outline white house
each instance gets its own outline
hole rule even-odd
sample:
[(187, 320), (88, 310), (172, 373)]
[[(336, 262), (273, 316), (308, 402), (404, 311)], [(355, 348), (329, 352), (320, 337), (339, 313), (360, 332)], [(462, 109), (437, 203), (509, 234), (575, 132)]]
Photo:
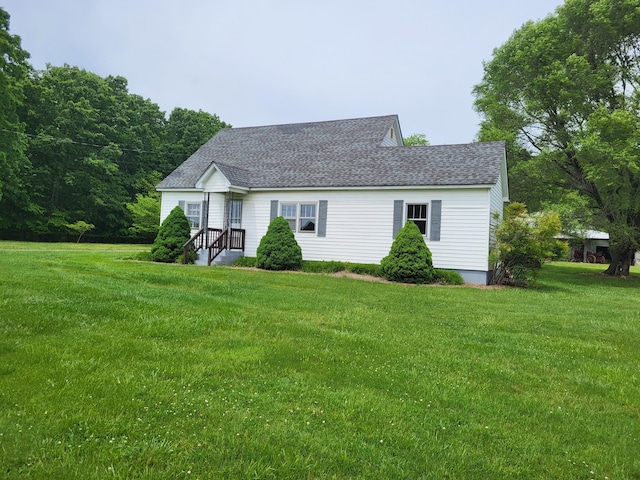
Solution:
[(388, 253), (394, 237), (407, 220), (413, 220), (420, 228), (431, 251), (435, 268), (458, 270), (467, 282), (486, 283), (490, 272), (489, 251), (494, 213), (502, 214), (504, 202), (509, 200), (504, 142), (433, 146), (404, 146), (398, 116), (389, 116), (284, 125), (223, 129), (156, 186), (162, 194), (161, 221), (179, 204), (192, 223), (195, 247), (209, 248), (209, 261), (217, 262), (235, 250), (241, 255), (253, 256), (272, 219), (281, 215), (288, 220), (306, 260), (330, 260), (378, 264)]

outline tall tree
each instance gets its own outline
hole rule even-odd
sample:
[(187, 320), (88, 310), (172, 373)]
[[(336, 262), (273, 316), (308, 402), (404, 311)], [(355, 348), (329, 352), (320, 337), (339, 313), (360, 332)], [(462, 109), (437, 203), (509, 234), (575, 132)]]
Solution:
[(219, 131), (224, 128), (229, 128), (232, 126), (222, 121), (217, 115), (208, 113), (201, 110), (197, 111), (181, 108), (175, 108), (171, 113), (168, 120), (166, 129), (167, 133), (167, 151), (172, 153), (174, 158), (174, 165), (169, 172), (181, 164), (183, 160), (192, 154)]
[(425, 146), (431, 144), (427, 139), (425, 134), (417, 133), (419, 134), (412, 134), (405, 138), (404, 139), (404, 146)]
[(560, 202), (565, 192), (578, 192), (589, 206), (591, 226), (610, 232), (612, 263), (607, 274), (628, 274), (632, 251), (640, 247), (640, 96), (637, 89), (640, 78), (640, 11), (637, 0), (567, 0), (555, 13), (538, 22), (529, 22), (516, 31), (506, 43), (494, 51), (492, 60), (485, 64), (483, 81), (475, 87), (476, 108), (483, 116), (479, 140), (506, 139), (512, 176), (517, 172), (518, 200), (551, 198)]
[(30, 67), (27, 62), (29, 54), (21, 48), (21, 42), (20, 37), (9, 34), (10, 15), (0, 7), (0, 230), (23, 220), (25, 212), (38, 213), (38, 209), (33, 203), (23, 180), (29, 176), (31, 166), (25, 152), (28, 140), (24, 134), (24, 124), (19, 120), (18, 109), (24, 99), (23, 88)]
[(152, 102), (128, 93), (126, 80), (120, 76), (103, 78), (81, 69), (65, 65), (61, 67), (48, 67), (45, 71), (33, 73), (26, 89), (27, 98), (22, 113), (30, 136), (29, 155), (34, 168), (30, 186), (36, 194), (43, 212), (36, 232), (61, 235), (67, 230), (66, 225), (79, 221), (85, 221), (95, 225), (95, 233), (103, 237), (120, 237), (130, 235), (131, 215), (126, 206), (155, 173), (161, 162), (154, 153), (164, 146), (164, 113)]

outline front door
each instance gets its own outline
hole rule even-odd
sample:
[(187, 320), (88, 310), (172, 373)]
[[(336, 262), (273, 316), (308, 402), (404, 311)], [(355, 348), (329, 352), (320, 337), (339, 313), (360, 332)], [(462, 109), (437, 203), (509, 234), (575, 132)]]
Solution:
[(233, 199), (227, 199), (227, 205), (226, 226), (230, 228), (240, 229), (242, 224), (242, 199)]

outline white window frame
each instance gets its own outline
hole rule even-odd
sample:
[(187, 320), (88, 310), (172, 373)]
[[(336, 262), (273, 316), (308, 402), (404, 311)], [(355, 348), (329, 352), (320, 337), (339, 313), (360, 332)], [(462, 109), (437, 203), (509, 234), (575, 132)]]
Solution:
[[(306, 234), (317, 234), (318, 226), (318, 202), (308, 201), (302, 201), (298, 202), (280, 202), (280, 215), (286, 219), (294, 232)], [(307, 221), (312, 219), (313, 223), (313, 229), (311, 230), (303, 229), (303, 221)], [(303, 212), (308, 205), (313, 207), (313, 216), (302, 216)]]
[[(184, 208), (185, 214), (190, 223), (191, 229), (201, 229), (202, 211), (202, 202), (185, 202), (185, 206)], [(197, 207), (197, 215), (190, 212), (190, 207)]]
[[(407, 202), (405, 212), (405, 222), (412, 221), (420, 228), (419, 222), (424, 222), (424, 233), (421, 232), (424, 237), (428, 237), (429, 229), (429, 203), (411, 203)], [(420, 216), (422, 212), (418, 212), (418, 215), (416, 215), (415, 207), (424, 207), (424, 217)], [(411, 207), (413, 207), (413, 215), (411, 216), (409, 215)]]
[(282, 202), (280, 205), (280, 215), (287, 220), (292, 231), (297, 232), (297, 226), (298, 204), (295, 202)]

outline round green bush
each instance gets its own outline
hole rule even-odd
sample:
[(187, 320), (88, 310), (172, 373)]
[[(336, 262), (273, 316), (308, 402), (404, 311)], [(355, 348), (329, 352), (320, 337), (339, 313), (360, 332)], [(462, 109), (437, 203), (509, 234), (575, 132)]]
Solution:
[(287, 221), (284, 217), (276, 217), (269, 225), (267, 232), (262, 238), (257, 249), (256, 260), (256, 267), (268, 270), (299, 270), (302, 265), (302, 252)]
[(428, 283), (433, 280), (435, 274), (432, 262), (432, 256), (418, 227), (409, 220), (397, 235), (391, 247), (389, 254), (381, 260), (381, 266), (382, 272), (385, 278), (391, 281), (407, 283)]
[[(190, 238), (190, 224), (181, 207), (177, 206), (169, 214), (160, 227), (155, 240), (151, 248), (151, 259), (156, 262), (173, 263), (177, 262), (183, 255), (183, 246)], [(193, 255), (190, 255), (190, 260), (193, 260)]]

